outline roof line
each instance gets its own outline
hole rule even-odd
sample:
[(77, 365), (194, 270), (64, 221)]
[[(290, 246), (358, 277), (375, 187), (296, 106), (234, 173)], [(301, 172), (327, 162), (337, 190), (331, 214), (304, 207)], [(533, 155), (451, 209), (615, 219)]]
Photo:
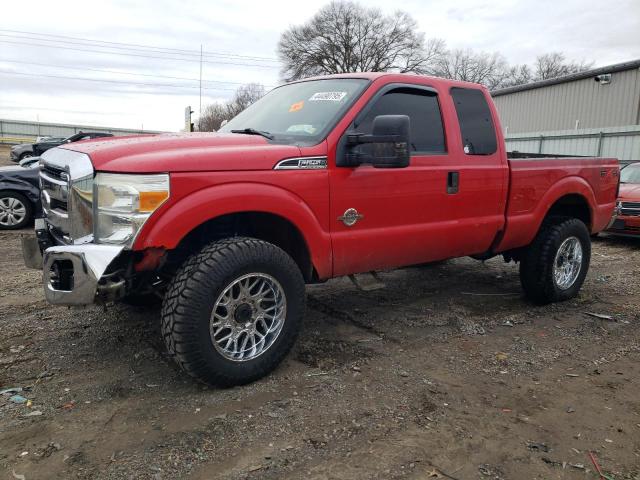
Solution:
[(588, 78), (603, 74), (612, 73), (640, 68), (640, 59), (588, 70), (550, 79), (542, 80), (526, 84), (495, 90), (491, 92), (491, 96), (499, 96), (517, 92), (540, 88), (552, 85), (564, 83)]

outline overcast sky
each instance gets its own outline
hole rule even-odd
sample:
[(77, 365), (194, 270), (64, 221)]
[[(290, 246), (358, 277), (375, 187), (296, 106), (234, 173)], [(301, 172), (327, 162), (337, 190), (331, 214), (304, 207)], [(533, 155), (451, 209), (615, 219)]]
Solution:
[[(3, 3), (0, 21), (0, 118), (175, 131), (184, 127), (184, 108), (189, 105), (199, 114), (199, 53), (201, 44), (205, 52), (203, 106), (215, 100), (228, 98), (239, 84), (251, 82), (272, 86), (279, 83), (279, 65), (276, 58), (276, 46), (281, 32), (289, 26), (307, 21), (325, 2), (308, 2), (289, 0), (198, 0), (166, 1), (105, 0), (101, 2), (11, 0)], [(391, 13), (390, 2), (411, 13), (425, 36), (443, 38), (449, 47), (501, 52), (510, 63), (531, 63), (539, 53), (562, 50), (569, 59), (594, 62), (596, 67), (640, 58), (640, 0), (620, 0), (613, 2), (586, 0), (459, 0), (455, 2), (424, 0), (407, 0), (400, 2), (370, 0), (365, 3)], [(158, 47), (156, 54), (139, 47), (104, 49), (68, 37)], [(169, 54), (160, 48), (184, 50), (183, 54)], [(66, 37), (46, 37), (33, 34), (48, 34)]]

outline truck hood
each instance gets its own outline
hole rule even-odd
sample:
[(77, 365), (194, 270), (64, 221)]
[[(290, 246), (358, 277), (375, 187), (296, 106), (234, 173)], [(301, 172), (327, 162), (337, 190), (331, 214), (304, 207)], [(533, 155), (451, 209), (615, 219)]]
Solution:
[(619, 199), (625, 201), (640, 201), (640, 184), (634, 184), (629, 183), (625, 184), (621, 184), (620, 186)]
[(300, 149), (295, 146), (273, 144), (263, 137), (256, 135), (207, 133), (190, 133), (186, 134), (165, 134), (107, 138), (68, 144), (58, 147), (87, 154), (91, 159), (95, 169), (99, 171), (137, 173), (249, 170), (268, 170), (273, 168), (277, 162), (283, 159), (300, 156)]

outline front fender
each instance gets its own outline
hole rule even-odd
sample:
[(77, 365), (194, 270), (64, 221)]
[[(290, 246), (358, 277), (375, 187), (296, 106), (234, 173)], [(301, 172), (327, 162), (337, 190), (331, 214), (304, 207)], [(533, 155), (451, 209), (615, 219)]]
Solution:
[(246, 212), (259, 212), (277, 215), (291, 222), (299, 231), (307, 244), (313, 264), (320, 278), (327, 278), (331, 276), (332, 260), (330, 234), (324, 230), (315, 214), (302, 198), (285, 189), (266, 184), (246, 182), (215, 185), (190, 193), (175, 201), (164, 205), (152, 215), (139, 234), (132, 249), (137, 250), (153, 247), (172, 249), (176, 247), (185, 236), (202, 224), (223, 215)]
[(559, 180), (549, 187), (532, 208), (525, 211), (512, 211), (512, 205), (508, 205), (506, 223), (505, 234), (495, 251), (499, 252), (528, 245), (532, 242), (540, 228), (544, 219), (551, 208), (559, 199), (567, 195), (579, 195), (584, 198), (589, 208), (593, 225), (592, 230), (599, 221), (599, 211), (594, 211), (594, 207), (597, 203), (592, 188), (584, 178), (577, 176), (568, 176)]

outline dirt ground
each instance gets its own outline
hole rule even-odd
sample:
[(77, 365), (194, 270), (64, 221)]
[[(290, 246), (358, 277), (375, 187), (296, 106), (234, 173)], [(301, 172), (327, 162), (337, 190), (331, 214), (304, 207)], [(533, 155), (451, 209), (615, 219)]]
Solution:
[[(0, 390), (19, 387), (28, 404), (12, 403), (10, 394), (0, 394), (0, 479), (291, 479), (599, 479), (587, 454), (592, 451), (603, 469), (617, 480), (640, 478), (640, 242), (606, 237), (595, 240), (591, 269), (581, 295), (574, 301), (543, 307), (532, 306), (522, 297), (516, 266), (494, 259), (484, 263), (466, 259), (382, 273), (387, 288), (371, 292), (360, 292), (345, 278), (308, 288), (306, 325), (291, 355), (272, 375), (251, 385), (230, 389), (213, 389), (194, 383), (169, 362), (158, 338), (159, 309), (124, 307), (73, 309), (49, 306), (44, 301), (39, 272), (23, 268), (18, 232), (0, 233)], [(586, 312), (609, 315), (611, 319), (593, 317)]]

